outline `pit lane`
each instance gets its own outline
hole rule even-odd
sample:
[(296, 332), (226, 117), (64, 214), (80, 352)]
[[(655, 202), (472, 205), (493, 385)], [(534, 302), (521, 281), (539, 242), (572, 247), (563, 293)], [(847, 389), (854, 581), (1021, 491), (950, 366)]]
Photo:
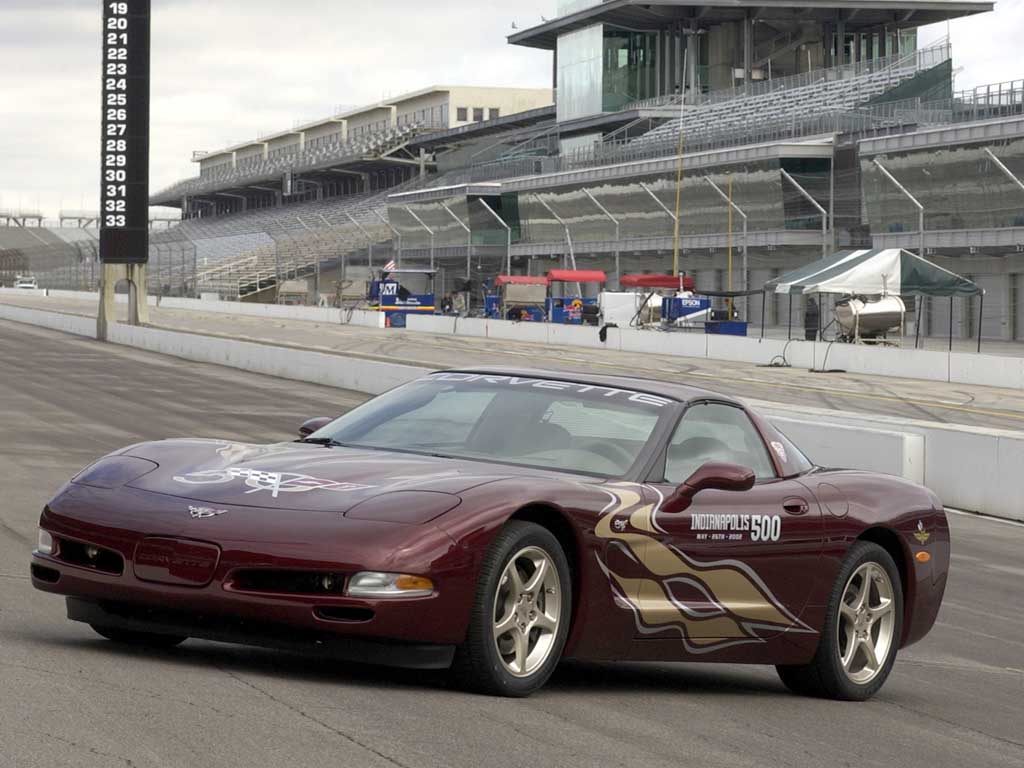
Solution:
[(938, 625), (924, 641), (902, 653), (892, 676), (877, 698), (862, 705), (800, 699), (786, 692), (770, 668), (688, 664), (565, 664), (541, 693), (525, 701), (490, 699), (447, 689), (442, 675), (381, 669), (199, 641), (165, 652), (120, 649), (64, 619), (62, 600), (32, 590), (26, 574), (40, 506), (65, 479), (100, 454), (134, 441), (171, 436), (226, 436), (255, 441), (289, 439), (306, 416), (340, 412), (364, 400), (362, 395), (177, 360), (12, 323), (0, 322), (0, 474), (5, 483), (0, 524), (0, 766), (453, 766), (605, 766), (899, 764), (904, 766), (1019, 765), (1024, 752), (1020, 708), (1024, 687), (1024, 625), (1019, 596), (1024, 527), (953, 514), (953, 572)]
[[(381, 329), (316, 322), (226, 314), (214, 312), (150, 307), (150, 327), (294, 348), (369, 360), (412, 365), (424, 368), (441, 368), (477, 365), (550, 367), (606, 374), (631, 375), (684, 382), (738, 397), (856, 413), (860, 412), (941, 423), (1009, 429), (1024, 429), (1024, 393), (1015, 389), (846, 373), (816, 373), (801, 369), (645, 353), (550, 345), (527, 342), (441, 335), (395, 329)], [(9, 294), (0, 296), (1, 304), (95, 318), (97, 301)], [(128, 311), (124, 304), (116, 308), (122, 321)]]

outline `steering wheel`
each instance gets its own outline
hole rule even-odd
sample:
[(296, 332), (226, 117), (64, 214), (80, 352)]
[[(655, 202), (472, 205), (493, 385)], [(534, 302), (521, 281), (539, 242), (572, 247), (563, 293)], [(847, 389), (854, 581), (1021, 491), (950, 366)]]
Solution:
[(579, 449), (589, 451), (605, 458), (624, 469), (628, 468), (633, 463), (634, 457), (625, 449), (615, 443), (608, 442), (597, 440), (591, 440), (578, 446)]

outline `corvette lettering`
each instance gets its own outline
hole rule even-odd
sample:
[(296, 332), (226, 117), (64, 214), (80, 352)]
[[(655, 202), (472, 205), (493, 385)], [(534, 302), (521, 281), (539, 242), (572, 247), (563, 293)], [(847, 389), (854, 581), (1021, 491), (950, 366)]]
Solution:
[(591, 394), (611, 398), (620, 396), (632, 402), (661, 408), (672, 403), (669, 399), (645, 393), (609, 387), (565, 381), (558, 381), (512, 376), (484, 374), (456, 373), (436, 373), (430, 379), (435, 380), (472, 383), (477, 382), (515, 387), (565, 391), (578, 394)]
[(270, 491), (272, 497), (277, 498), (280, 493), (298, 493), (318, 490), (338, 492), (346, 492), (366, 489), (374, 486), (352, 483), (326, 480), (299, 473), (285, 473), (271, 472), (239, 467), (230, 467), (222, 469), (205, 470), (174, 477), (177, 482), (196, 485), (223, 484), (238, 479), (244, 480), (244, 484), (251, 489), (246, 494), (256, 493), (260, 491)]

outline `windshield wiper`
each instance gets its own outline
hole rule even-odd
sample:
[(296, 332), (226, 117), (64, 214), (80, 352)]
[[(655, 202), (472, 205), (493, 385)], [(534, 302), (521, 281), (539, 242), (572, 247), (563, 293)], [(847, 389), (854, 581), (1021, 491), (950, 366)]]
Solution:
[(317, 445), (321, 445), (327, 447), (333, 447), (344, 446), (344, 444), (331, 438), (325, 437), (318, 437), (316, 438), (310, 437), (297, 440), (296, 442)]

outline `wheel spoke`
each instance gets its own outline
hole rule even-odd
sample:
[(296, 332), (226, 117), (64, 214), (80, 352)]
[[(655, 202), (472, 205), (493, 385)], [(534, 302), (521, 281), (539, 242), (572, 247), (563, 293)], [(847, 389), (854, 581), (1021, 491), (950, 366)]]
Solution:
[(873, 572), (871, 568), (866, 568), (862, 575), (862, 580), (853, 606), (857, 609), (869, 607)]
[(840, 602), (840, 615), (844, 618), (851, 624), (856, 620), (857, 613), (854, 607), (851, 606), (844, 602)]
[(525, 633), (517, 631), (512, 634), (514, 645), (514, 659), (513, 663), (515, 671), (521, 673), (525, 671), (528, 652), (528, 639)]
[(524, 591), (524, 586), (514, 559), (508, 566), (506, 572), (509, 578), (509, 588), (512, 593), (517, 596)]
[(548, 573), (548, 560), (545, 558), (536, 563), (535, 571), (523, 586), (524, 590), (528, 592), (532, 592), (538, 590), (542, 585)]
[(495, 623), (494, 630), (495, 638), (498, 638), (509, 632), (517, 629), (516, 618), (516, 614), (514, 610), (510, 610), (503, 619)]
[(865, 657), (865, 668), (869, 671), (874, 671), (878, 669), (879, 665), (875, 650), (874, 643), (870, 637), (860, 640), (860, 645)]
[(845, 647), (842, 651), (840, 660), (843, 667), (849, 672), (855, 655), (857, 645), (856, 636), (851, 627), (847, 633)]
[(546, 612), (538, 611), (536, 618), (533, 625), (545, 632), (553, 633), (557, 626), (556, 622), (552, 617), (548, 616)]
[(872, 623), (880, 619), (893, 612), (893, 600), (888, 598), (882, 597), (880, 600), (880, 605), (871, 609)]

